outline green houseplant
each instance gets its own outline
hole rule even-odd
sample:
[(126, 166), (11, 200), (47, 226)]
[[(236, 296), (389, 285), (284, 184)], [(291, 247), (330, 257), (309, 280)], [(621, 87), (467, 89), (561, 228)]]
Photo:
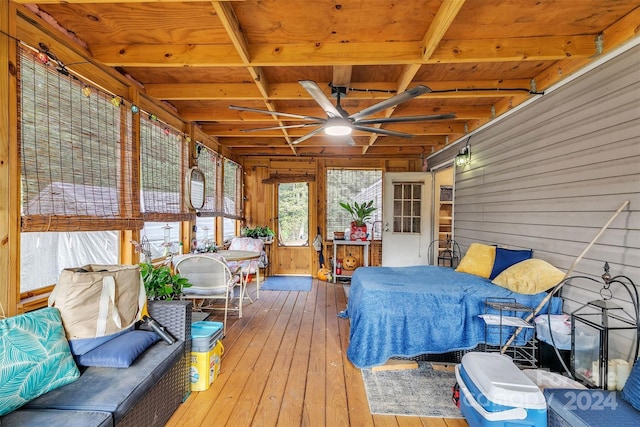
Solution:
[(242, 234), (246, 237), (255, 238), (259, 238), (268, 241), (272, 239), (275, 234), (274, 230), (271, 230), (269, 226), (257, 226), (252, 228), (248, 227), (242, 229)]
[(183, 289), (191, 286), (187, 279), (177, 274), (172, 274), (170, 267), (166, 265), (154, 266), (150, 263), (144, 262), (140, 264), (140, 269), (144, 284), (148, 300), (175, 300), (179, 299), (182, 293)]
[(353, 204), (343, 202), (339, 202), (339, 205), (347, 211), (352, 216), (350, 240), (367, 240), (367, 227), (366, 223), (371, 220), (372, 214), (377, 208), (373, 206), (374, 201), (372, 200), (360, 204), (354, 201)]
[(361, 203), (360, 205), (357, 201), (352, 204), (344, 202), (339, 202), (340, 206), (346, 210), (352, 217), (353, 221), (357, 226), (361, 226), (365, 225), (367, 221), (371, 220), (372, 214), (377, 208), (373, 206), (374, 200), (369, 200), (371, 201)]

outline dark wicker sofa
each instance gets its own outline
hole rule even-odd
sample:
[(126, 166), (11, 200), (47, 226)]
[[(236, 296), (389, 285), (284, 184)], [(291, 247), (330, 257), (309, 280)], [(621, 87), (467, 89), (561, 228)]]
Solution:
[(191, 344), (191, 301), (154, 301), (149, 304), (149, 314), (163, 325), (177, 340), (172, 346), (160, 341), (148, 349), (127, 369), (90, 367), (86, 369), (76, 381), (42, 395), (14, 412), (0, 418), (0, 426), (62, 426), (66, 427), (111, 426), (163, 426), (190, 392), (189, 371)]

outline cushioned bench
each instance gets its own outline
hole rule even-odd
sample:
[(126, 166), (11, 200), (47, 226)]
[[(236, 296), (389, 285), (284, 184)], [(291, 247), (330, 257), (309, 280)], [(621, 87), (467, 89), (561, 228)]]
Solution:
[(18, 409), (0, 418), (0, 426), (17, 426), (40, 425), (68, 427), (83, 426), (163, 426), (190, 391), (189, 371), (191, 344), (191, 303), (187, 301), (154, 301), (149, 304), (149, 313), (168, 330), (177, 340), (172, 346), (160, 341), (151, 346), (126, 369), (116, 368), (90, 367), (85, 369), (77, 380), (39, 396)]
[(548, 427), (603, 427), (626, 426), (640, 426), (640, 363), (636, 362), (631, 374), (624, 386), (622, 392), (593, 389), (582, 390), (578, 389), (556, 389), (548, 388), (543, 391), (548, 407)]

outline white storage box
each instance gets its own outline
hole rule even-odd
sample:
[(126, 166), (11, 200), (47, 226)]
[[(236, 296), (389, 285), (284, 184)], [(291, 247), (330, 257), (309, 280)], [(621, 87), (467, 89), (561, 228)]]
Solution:
[[(537, 339), (550, 345), (554, 345), (561, 350), (571, 350), (571, 329), (569, 316), (565, 314), (560, 315), (540, 315), (536, 317), (534, 321), (536, 328)], [(552, 341), (551, 334), (553, 334), (553, 339)]]
[(547, 427), (547, 407), (545, 399), (541, 391), (513, 362), (510, 357), (497, 353), (484, 353), (472, 352), (464, 355), (460, 364), (456, 366), (456, 376), (460, 389), (460, 409), (470, 427), (519, 426), (526, 426)]

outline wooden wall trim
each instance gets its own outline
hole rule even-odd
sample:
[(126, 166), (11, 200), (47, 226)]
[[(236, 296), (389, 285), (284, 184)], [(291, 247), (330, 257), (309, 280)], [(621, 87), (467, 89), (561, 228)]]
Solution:
[(280, 174), (276, 173), (269, 176), (269, 177), (262, 180), (263, 184), (287, 183), (300, 182), (316, 182), (316, 176), (309, 174)]
[(0, 272), (0, 302), (7, 316), (15, 315), (18, 301), (19, 271), (19, 223), (18, 219), (20, 196), (19, 187), (20, 173), (16, 130), (17, 128), (17, 52), (15, 36), (16, 32), (15, 11), (15, 4), (4, 0), (0, 5), (0, 62), (3, 66), (0, 75), (0, 105), (8, 107), (0, 107)]

